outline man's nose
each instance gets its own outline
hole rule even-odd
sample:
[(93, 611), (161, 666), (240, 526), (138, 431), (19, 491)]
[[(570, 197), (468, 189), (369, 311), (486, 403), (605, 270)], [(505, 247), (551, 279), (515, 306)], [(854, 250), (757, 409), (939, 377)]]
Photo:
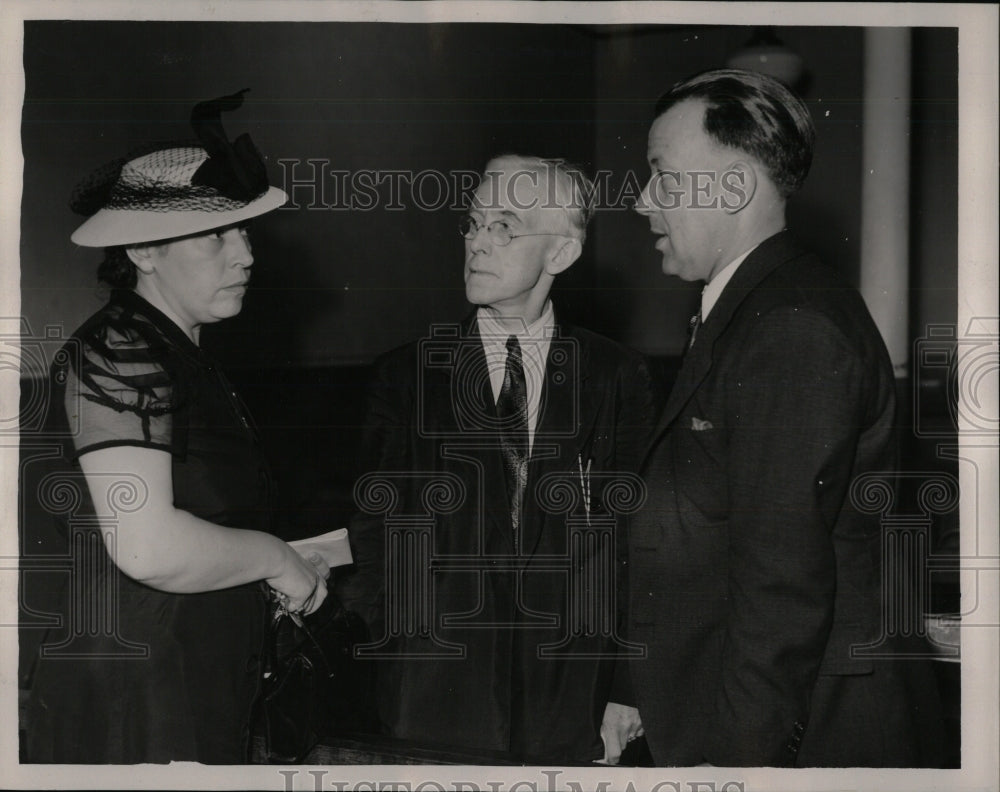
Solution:
[(635, 211), (641, 215), (648, 216), (652, 211), (652, 202), (650, 199), (650, 190), (653, 183), (653, 177), (650, 178), (641, 191), (634, 207)]
[(468, 242), (470, 250), (475, 253), (487, 253), (491, 248), (492, 244), (487, 226), (482, 225), (477, 227), (475, 234)]

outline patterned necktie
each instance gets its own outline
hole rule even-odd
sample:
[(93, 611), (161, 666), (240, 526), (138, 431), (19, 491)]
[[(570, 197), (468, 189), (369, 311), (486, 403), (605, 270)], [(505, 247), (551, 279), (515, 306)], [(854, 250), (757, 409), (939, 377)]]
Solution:
[(504, 377), (496, 407), (501, 424), (500, 435), (501, 452), (503, 457), (512, 525), (516, 537), (521, 521), (523, 498), (527, 476), (528, 452), (527, 390), (520, 346), (516, 336), (511, 335), (506, 343), (507, 353)]
[(694, 343), (698, 332), (702, 324), (702, 312), (700, 308), (698, 313), (692, 316), (689, 321), (687, 350), (690, 350)]

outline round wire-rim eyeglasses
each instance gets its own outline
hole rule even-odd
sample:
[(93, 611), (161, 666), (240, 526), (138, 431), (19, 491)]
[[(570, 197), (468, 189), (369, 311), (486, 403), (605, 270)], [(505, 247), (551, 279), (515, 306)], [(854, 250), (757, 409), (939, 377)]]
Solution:
[(565, 234), (556, 232), (545, 232), (518, 234), (512, 233), (508, 224), (502, 220), (493, 221), (487, 225), (483, 225), (470, 215), (464, 215), (459, 224), (459, 229), (462, 236), (468, 240), (474, 239), (480, 230), (485, 228), (492, 244), (499, 246), (508, 246), (512, 240), (524, 237), (539, 236), (569, 236)]

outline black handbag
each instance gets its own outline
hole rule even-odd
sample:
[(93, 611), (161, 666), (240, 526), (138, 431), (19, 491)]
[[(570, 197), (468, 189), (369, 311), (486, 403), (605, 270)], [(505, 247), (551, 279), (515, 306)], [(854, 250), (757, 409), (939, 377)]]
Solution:
[(280, 603), (276, 603), (267, 638), (262, 695), (260, 699), (259, 729), (264, 739), (264, 761), (275, 763), (301, 763), (315, 746), (340, 734), (374, 732), (377, 724), (375, 709), (371, 663), (354, 659), (354, 645), (369, 641), (368, 629), (360, 616), (344, 609), (332, 592), (317, 611), (304, 617), (289, 613)]

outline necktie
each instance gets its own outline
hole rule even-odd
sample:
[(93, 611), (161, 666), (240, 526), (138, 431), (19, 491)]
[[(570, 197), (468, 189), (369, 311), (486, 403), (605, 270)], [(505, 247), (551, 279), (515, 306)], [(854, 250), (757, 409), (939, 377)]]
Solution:
[(506, 346), (507, 352), (504, 377), (496, 407), (500, 426), (500, 443), (504, 466), (512, 524), (515, 536), (520, 526), (524, 493), (527, 476), (528, 448), (527, 391), (521, 351), (516, 335), (508, 338)]
[(700, 308), (698, 313), (692, 316), (689, 321), (688, 334), (689, 335), (687, 347), (688, 351), (693, 346), (698, 332), (702, 324), (702, 313)]

